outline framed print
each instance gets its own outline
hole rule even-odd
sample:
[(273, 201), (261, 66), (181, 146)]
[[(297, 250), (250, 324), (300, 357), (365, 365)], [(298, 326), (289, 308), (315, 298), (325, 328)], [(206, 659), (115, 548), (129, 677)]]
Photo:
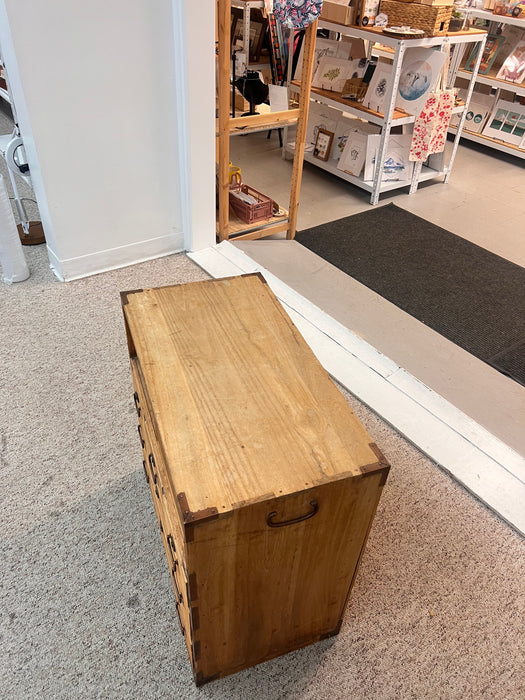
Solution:
[(510, 54), (505, 60), (497, 74), (497, 79), (503, 80), (521, 85), (525, 78), (525, 41), (520, 41), (515, 47)]
[(334, 133), (327, 131), (323, 129), (319, 129), (318, 131), (316, 140), (314, 146), (313, 155), (320, 160), (327, 161), (330, 155), (330, 152), (334, 136)]
[[(495, 60), (501, 46), (505, 41), (504, 36), (488, 35), (485, 47), (482, 56), (478, 72), (479, 74), (484, 75), (488, 74)], [(476, 45), (470, 54), (464, 70), (472, 72), (474, 68), (477, 56), (479, 45)]]

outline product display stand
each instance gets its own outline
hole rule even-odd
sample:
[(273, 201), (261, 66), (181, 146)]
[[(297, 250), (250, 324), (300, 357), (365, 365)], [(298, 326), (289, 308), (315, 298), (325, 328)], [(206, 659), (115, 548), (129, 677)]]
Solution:
[[(307, 77), (305, 88), (300, 94), (298, 107), (278, 112), (264, 113), (252, 116), (230, 118), (230, 103), (231, 89), (230, 80), (231, 0), (218, 0), (217, 5), (218, 37), (218, 121), (217, 144), (218, 166), (217, 178), (218, 188), (218, 214), (217, 237), (221, 241), (233, 238), (255, 239), (286, 231), (288, 239), (295, 236), (306, 132), (317, 21), (306, 29), (303, 67), (303, 75)], [(288, 211), (281, 209), (267, 219), (248, 224), (237, 219), (230, 213), (229, 198), (229, 140), (232, 135), (283, 127), (291, 124), (297, 124), (297, 145), (293, 166), (291, 182), (289, 207)]]
[[(454, 112), (461, 114), (460, 126), (457, 131), (452, 152), (447, 163), (444, 162), (444, 153), (431, 156), (427, 164), (420, 168), (415, 168), (411, 182), (391, 180), (384, 181), (382, 176), (384, 163), (391, 131), (394, 126), (401, 126), (404, 130), (413, 126), (416, 117), (396, 108), (395, 104), (404, 54), (407, 48), (430, 47), (444, 48), (448, 44), (480, 44), (480, 56), (486, 40), (486, 31), (472, 30), (441, 36), (418, 39), (399, 39), (387, 36), (378, 28), (363, 29), (320, 20), (319, 26), (336, 33), (364, 40), (370, 49), (373, 44), (377, 42), (390, 49), (393, 64), (392, 76), (386, 97), (384, 114), (369, 109), (359, 102), (346, 100), (338, 93), (311, 87), (311, 99), (381, 127), (381, 137), (373, 180), (365, 180), (361, 177), (354, 176), (337, 169), (333, 162), (320, 160), (311, 153), (305, 153), (304, 159), (329, 172), (371, 193), (371, 204), (377, 204), (381, 193), (409, 186), (411, 193), (415, 192), (420, 182), (442, 176), (446, 182), (450, 174), (460, 138), (468, 100), (473, 89), (477, 66), (473, 72), (466, 104), (454, 108)], [(299, 81), (292, 81), (292, 89), (303, 90), (304, 78)]]
[[(521, 102), (525, 96), (525, 80), (521, 83), (515, 83), (497, 78), (498, 67), (488, 70), (486, 74), (477, 74), (474, 80), (475, 84), (491, 86), (495, 104), (503, 93), (506, 93), (505, 99), (511, 99), (518, 98)], [(487, 11), (470, 8), (461, 9), (467, 20), (477, 18), (486, 20), (494, 24), (489, 25), (489, 34), (499, 34), (502, 25), (510, 25), (521, 30), (523, 41), (525, 41), (525, 19), (502, 15), (497, 15)], [(525, 158), (525, 144), (518, 145), (504, 142), (506, 141), (464, 129), (462, 133), (462, 137), (520, 158)], [(455, 77), (470, 81), (473, 74), (461, 67), (465, 57), (467, 47), (462, 47), (463, 50), (458, 52), (455, 58), (454, 71)], [(451, 126), (450, 131), (455, 132), (456, 128)]]

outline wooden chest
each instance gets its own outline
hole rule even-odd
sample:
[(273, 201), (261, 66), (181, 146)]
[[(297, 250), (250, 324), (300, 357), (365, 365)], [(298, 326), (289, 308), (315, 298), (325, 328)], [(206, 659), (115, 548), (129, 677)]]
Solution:
[(136, 290), (122, 294), (145, 476), (150, 487), (175, 592), (175, 603), (197, 685), (337, 634), (389, 466), (260, 275), (248, 275), (154, 289)]

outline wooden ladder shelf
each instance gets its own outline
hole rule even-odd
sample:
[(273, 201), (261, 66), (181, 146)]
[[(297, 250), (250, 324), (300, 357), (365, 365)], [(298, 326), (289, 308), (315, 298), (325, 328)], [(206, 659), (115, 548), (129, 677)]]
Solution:
[[(317, 25), (317, 20), (307, 28), (305, 33), (302, 72), (302, 87), (297, 108), (277, 112), (232, 118), (230, 114), (230, 109), (231, 7), (231, 0), (217, 0), (218, 42), (218, 118), (217, 122), (218, 180), (218, 211), (217, 236), (219, 241), (231, 239), (255, 239), (286, 231), (288, 240), (294, 238), (296, 230), (307, 124)], [(244, 134), (250, 130), (260, 130), (284, 127), (293, 123), (297, 124), (295, 145), (288, 212), (268, 219), (250, 224), (245, 224), (230, 218), (229, 187), (230, 135), (242, 129)]]

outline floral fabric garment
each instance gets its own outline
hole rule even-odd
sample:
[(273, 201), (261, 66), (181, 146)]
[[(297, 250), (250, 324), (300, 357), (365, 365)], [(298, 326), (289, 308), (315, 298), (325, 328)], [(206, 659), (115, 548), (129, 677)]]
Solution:
[(323, 0), (274, 0), (274, 6), (273, 13), (278, 20), (286, 27), (298, 29), (307, 27), (318, 18), (322, 8)]
[(454, 90), (445, 90), (439, 92), (431, 93), (423, 109), (414, 124), (413, 137), (409, 157), (409, 161), (424, 162), (430, 154), (442, 152), (445, 146), (447, 133), (454, 104)]

